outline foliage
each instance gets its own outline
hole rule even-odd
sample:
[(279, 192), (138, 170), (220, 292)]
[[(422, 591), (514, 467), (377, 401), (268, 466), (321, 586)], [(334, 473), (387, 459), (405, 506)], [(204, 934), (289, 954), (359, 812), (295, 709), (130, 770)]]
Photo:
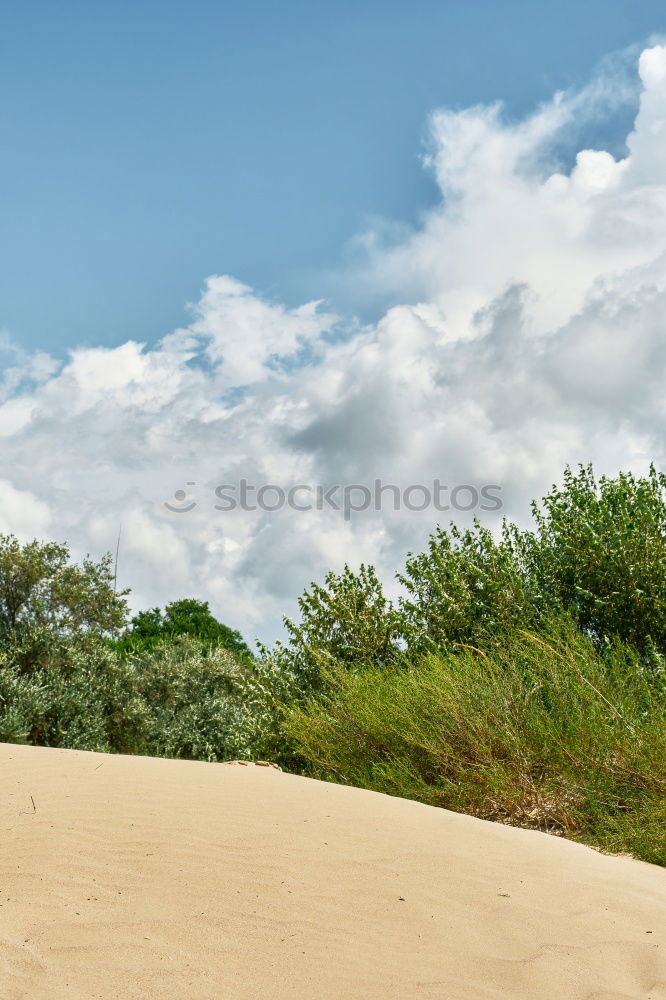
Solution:
[(84, 643), (69, 639), (51, 648), (49, 660), (27, 675), (12, 661), (0, 662), (0, 741), (92, 750), (208, 760), (260, 757), (279, 749), (280, 737), (277, 681), (267, 667), (220, 647), (204, 652), (196, 638), (182, 636), (142, 653), (120, 658), (100, 639), (89, 639)]
[(0, 536), (0, 740), (80, 749), (191, 757), (212, 760), (251, 755), (265, 748), (276, 728), (277, 710), (270, 698), (271, 687), (239, 634), (214, 619), (206, 603), (186, 599), (136, 616), (122, 640), (111, 638), (126, 621), (125, 595), (114, 593), (109, 556), (96, 563), (88, 559), (80, 566), (70, 563), (68, 546), (35, 542), (22, 546), (15, 538)]
[(643, 479), (627, 473), (597, 482), (591, 468), (566, 470), (562, 484), (533, 506), (534, 530), (524, 530), (506, 521), (498, 537), (479, 523), (464, 531), (454, 526), (435, 529), (425, 552), (409, 555), (404, 571), (397, 576), (405, 591), (396, 608), (385, 599), (374, 569), (363, 565), (357, 575), (348, 566), (340, 576), (329, 572), (322, 587), (313, 583), (300, 600), (301, 622), (286, 622), (290, 641), (278, 654), (316, 682), (323, 665), (334, 662), (355, 670), (414, 658), (429, 653), (499, 642), (519, 628), (538, 628), (541, 620), (562, 612), (572, 614), (579, 625), (600, 646), (619, 637), (657, 662), (666, 654), (666, 476), (653, 470)]
[(338, 666), (329, 672), (329, 692), (292, 709), (286, 723), (287, 734), (316, 776), (401, 796), (494, 820), (562, 833), (613, 851), (628, 851), (643, 859), (666, 864), (666, 740), (665, 677), (646, 670), (637, 654), (616, 643), (602, 653), (566, 619), (549, 622), (540, 633), (517, 632), (503, 644), (490, 644), (487, 651), (432, 654), (407, 669), (397, 667), (351, 672)]
[(158, 608), (140, 612), (132, 618), (130, 625), (115, 645), (121, 653), (141, 653), (154, 649), (160, 643), (186, 635), (198, 640), (204, 649), (209, 650), (216, 648), (226, 649), (244, 657), (251, 658), (252, 654), (239, 632), (220, 622), (210, 613), (208, 602), (192, 599), (184, 599), (168, 603), (163, 612)]
[(475, 521), (474, 528), (461, 531), (453, 524), (448, 531), (439, 527), (430, 538), (427, 551), (408, 557), (404, 574), (398, 574), (407, 594), (400, 603), (402, 631), (411, 656), (435, 650), (487, 643), (490, 637), (502, 635), (518, 627), (528, 626), (535, 621), (536, 609), (529, 579), (523, 575), (509, 531), (505, 525), (501, 538), (497, 542), (490, 531)]
[(273, 651), (273, 658), (298, 679), (303, 690), (319, 687), (322, 672), (328, 664), (339, 663), (353, 670), (395, 662), (401, 655), (399, 640), (401, 628), (400, 617), (384, 595), (381, 584), (373, 567), (362, 565), (356, 574), (346, 565), (340, 575), (329, 571), (322, 586), (313, 582), (299, 600), (301, 619), (298, 625), (286, 618), (285, 624), (289, 637), (287, 644), (278, 644)]
[(21, 660), (14, 660), (5, 652), (0, 660), (0, 741), (91, 750), (109, 751), (114, 748), (107, 720), (116, 705), (125, 727), (131, 725), (128, 691), (118, 674), (114, 657), (106, 644), (96, 636), (54, 637), (52, 633), (50, 643), (30, 672), (23, 671)]
[(629, 473), (620, 473), (615, 479), (601, 478), (597, 484), (591, 466), (577, 471), (565, 470), (563, 487), (554, 487), (541, 503), (532, 506), (536, 527), (534, 532), (512, 531), (514, 543), (540, 606), (550, 608), (565, 607), (574, 614), (580, 626), (601, 641), (616, 636), (645, 652), (666, 653), (666, 475), (651, 468), (648, 477), (638, 478)]
[(126, 666), (129, 685), (142, 706), (141, 730), (137, 735), (135, 745), (123, 749), (154, 755), (215, 761), (264, 755), (269, 744), (272, 719), (269, 691), (261, 686), (262, 666), (220, 646), (205, 652), (198, 641), (190, 636), (180, 636), (171, 641), (162, 643), (151, 651), (129, 657)]
[(34, 541), (23, 545), (12, 535), (0, 535), (0, 648), (12, 649), (12, 658), (25, 672), (33, 669), (50, 645), (73, 635), (92, 634), (102, 635), (113, 633), (124, 625), (127, 612), (125, 597), (126, 592), (118, 593), (114, 590), (110, 555), (97, 562), (87, 558), (79, 565), (71, 563), (67, 545)]
[(549, 830), (666, 865), (666, 477), (653, 469), (643, 478), (625, 474), (597, 481), (591, 469), (580, 467), (533, 506), (534, 523), (529, 531), (506, 522), (497, 536), (477, 522), (468, 530), (436, 528), (424, 553), (410, 554), (399, 578), (404, 592), (397, 605), (388, 600), (371, 565), (326, 575), (323, 584), (312, 583), (300, 599), (300, 621), (286, 621), (287, 639), (254, 659), (239, 633), (213, 618), (207, 603), (189, 599), (139, 613), (119, 637), (126, 622), (125, 595), (114, 593), (110, 558), (72, 565), (67, 547), (0, 536), (0, 741), (205, 759), (270, 758), (290, 768), (506, 822)]

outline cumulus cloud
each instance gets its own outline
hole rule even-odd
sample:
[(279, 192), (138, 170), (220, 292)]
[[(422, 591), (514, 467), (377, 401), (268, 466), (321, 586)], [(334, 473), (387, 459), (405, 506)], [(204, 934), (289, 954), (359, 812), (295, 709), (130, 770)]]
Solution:
[(22, 541), (28, 541), (36, 535), (45, 536), (48, 532), (51, 518), (48, 506), (28, 491), (18, 489), (9, 481), (0, 478), (0, 523), (9, 526), (12, 532)]
[(0, 344), (7, 360), (0, 389), (0, 435), (3, 441), (0, 511), (2, 530), (68, 539), (77, 554), (113, 549), (122, 522), (120, 583), (132, 585), (136, 607), (188, 595), (209, 599), (216, 612), (249, 635), (272, 639), (303, 586), (329, 568), (371, 559), (388, 579), (408, 549), (420, 546), (436, 520), (449, 520), (449, 513), (385, 509), (345, 519), (337, 510), (223, 511), (214, 489), (244, 479), (254, 484), (399, 484), (500, 484), (507, 515), (525, 520), (529, 498), (546, 490), (567, 463), (593, 460), (599, 471), (644, 470), (651, 458), (663, 463), (666, 287), (666, 47), (655, 46), (642, 53), (638, 64), (640, 100), (623, 159), (601, 149), (581, 149), (567, 171), (556, 160), (557, 137), (581, 115), (590, 118), (589, 102), (578, 94), (560, 95), (522, 122), (506, 122), (500, 105), (433, 114), (429, 161), (442, 197), (417, 230), (389, 249), (372, 240), (360, 283), (400, 293), (403, 301), (366, 326), (336, 317), (317, 301), (289, 310), (226, 275), (209, 278), (189, 324), (150, 347), (132, 341), (115, 348), (74, 348), (63, 363), (41, 355), (26, 357), (7, 343)]

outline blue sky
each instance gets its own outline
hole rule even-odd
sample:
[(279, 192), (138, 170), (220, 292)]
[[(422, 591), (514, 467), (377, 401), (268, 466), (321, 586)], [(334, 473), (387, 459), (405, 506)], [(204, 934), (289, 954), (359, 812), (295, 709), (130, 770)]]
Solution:
[(2, 156), (2, 239), (0, 247), (0, 326), (27, 348), (45, 348), (57, 354), (76, 344), (114, 345), (132, 339), (150, 342), (186, 321), (185, 302), (197, 300), (206, 275), (226, 272), (289, 304), (337, 292), (333, 278), (349, 240), (375, 215), (412, 223), (437, 199), (436, 187), (418, 161), (428, 114), (439, 106), (457, 108), (502, 99), (510, 115), (521, 116), (559, 89), (583, 85), (602, 56), (666, 30), (664, 4), (655, 0), (560, 0), (553, 2), (506, 0), (382, 2), (204, 2), (28, 3), (5, 6), (0, 41)]

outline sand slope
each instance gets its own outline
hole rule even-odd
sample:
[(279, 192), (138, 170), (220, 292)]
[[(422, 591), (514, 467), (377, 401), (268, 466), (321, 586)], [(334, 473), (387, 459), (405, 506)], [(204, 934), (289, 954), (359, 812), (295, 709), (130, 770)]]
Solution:
[(547, 835), (512, 829), (374, 793), (323, 783), (256, 766), (214, 765), (1, 745), (0, 750), (0, 1000), (204, 1000), (260, 998), (401, 998), (574, 1000), (578, 998), (666, 998), (666, 870), (607, 856)]

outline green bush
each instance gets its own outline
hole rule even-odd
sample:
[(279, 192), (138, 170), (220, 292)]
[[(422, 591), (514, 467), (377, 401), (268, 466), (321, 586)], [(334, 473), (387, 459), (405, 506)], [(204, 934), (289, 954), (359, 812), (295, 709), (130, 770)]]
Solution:
[(385, 598), (373, 567), (362, 566), (357, 574), (347, 566), (342, 574), (328, 573), (323, 586), (313, 583), (300, 600), (301, 622), (286, 622), (290, 639), (274, 652), (315, 686), (325, 664), (336, 663), (353, 670), (410, 660), (429, 652), (500, 643), (521, 628), (538, 628), (541, 621), (564, 612), (572, 615), (582, 630), (600, 646), (618, 637), (655, 661), (666, 655), (666, 476), (653, 470), (643, 479), (625, 473), (596, 481), (590, 466), (575, 473), (566, 469), (563, 482), (532, 507), (535, 527), (527, 531), (505, 521), (498, 538), (478, 522), (464, 532), (453, 525), (435, 530), (424, 553), (409, 554), (404, 571), (397, 576), (405, 591), (395, 607)]
[(204, 651), (197, 640), (186, 635), (169, 642), (164, 642), (145, 654), (129, 656), (123, 665), (127, 685), (139, 706), (140, 725), (129, 734), (133, 742), (127, 746), (121, 745), (125, 719), (120, 718), (114, 741), (116, 749), (150, 755), (217, 761), (238, 758), (261, 757), (274, 747), (277, 719), (270, 688), (263, 680), (262, 664), (247, 660), (222, 647)]
[(122, 718), (125, 729), (132, 723), (127, 686), (118, 675), (117, 663), (107, 645), (96, 636), (55, 637), (50, 633), (50, 643), (47, 650), (41, 643), (39, 664), (26, 673), (21, 656), (14, 660), (6, 652), (0, 661), (0, 741), (89, 750), (109, 751), (114, 749), (108, 720), (115, 713)]
[(126, 593), (116, 594), (109, 556), (96, 563), (87, 559), (79, 566), (70, 561), (68, 546), (34, 541), (22, 546), (14, 536), (0, 536), (0, 740), (90, 750), (190, 757), (209, 760), (255, 755), (269, 746), (275, 750), (278, 710), (271, 692), (275, 684), (273, 668), (256, 663), (240, 635), (215, 619), (204, 601), (184, 600), (137, 615), (121, 639), (116, 638), (127, 618)]
[(320, 687), (322, 674), (331, 663), (343, 664), (351, 670), (394, 663), (401, 658), (400, 638), (403, 630), (401, 617), (384, 595), (381, 584), (373, 567), (361, 565), (357, 574), (346, 566), (340, 575), (329, 571), (322, 586), (313, 582), (298, 601), (302, 619), (297, 624), (285, 618), (288, 642), (276, 644), (270, 654), (264, 649), (263, 654), (294, 680), (295, 689), (305, 692)]
[(616, 644), (599, 653), (591, 639), (566, 620), (550, 622), (540, 634), (520, 633), (479, 653), (468, 649), (428, 656), (409, 668), (399, 666), (354, 672), (338, 667), (328, 671), (328, 692), (290, 710), (285, 729), (295, 748), (310, 764), (310, 772), (320, 777), (385, 792), (493, 820), (562, 833), (612, 851), (628, 851), (643, 859), (666, 864), (666, 724), (664, 675), (647, 669), (638, 654)]
[(581, 626), (598, 640), (617, 637), (646, 653), (666, 654), (666, 475), (651, 468), (648, 477), (638, 478), (622, 472), (615, 479), (603, 478), (596, 482), (591, 466), (575, 472), (566, 469), (563, 487), (554, 487), (541, 503), (531, 505), (536, 527), (532, 533), (511, 528), (512, 541), (539, 608), (567, 608)]
[(222, 648), (205, 651), (197, 640), (186, 635), (144, 653), (119, 658), (103, 640), (90, 636), (52, 642), (47, 655), (43, 652), (39, 667), (27, 673), (5, 656), (0, 662), (0, 741), (88, 750), (209, 760), (274, 756), (282, 750), (280, 701), (287, 693), (284, 674), (277, 675), (269, 662), (254, 662)]
[(473, 528), (462, 531), (452, 524), (449, 530), (438, 527), (431, 537), (426, 552), (408, 557), (404, 573), (397, 575), (406, 592), (399, 605), (401, 631), (409, 654), (413, 657), (430, 651), (452, 649), (458, 646), (476, 646), (516, 629), (534, 624), (538, 613), (531, 582), (517, 557), (510, 529), (506, 524), (498, 541), (488, 529), (475, 522)]

